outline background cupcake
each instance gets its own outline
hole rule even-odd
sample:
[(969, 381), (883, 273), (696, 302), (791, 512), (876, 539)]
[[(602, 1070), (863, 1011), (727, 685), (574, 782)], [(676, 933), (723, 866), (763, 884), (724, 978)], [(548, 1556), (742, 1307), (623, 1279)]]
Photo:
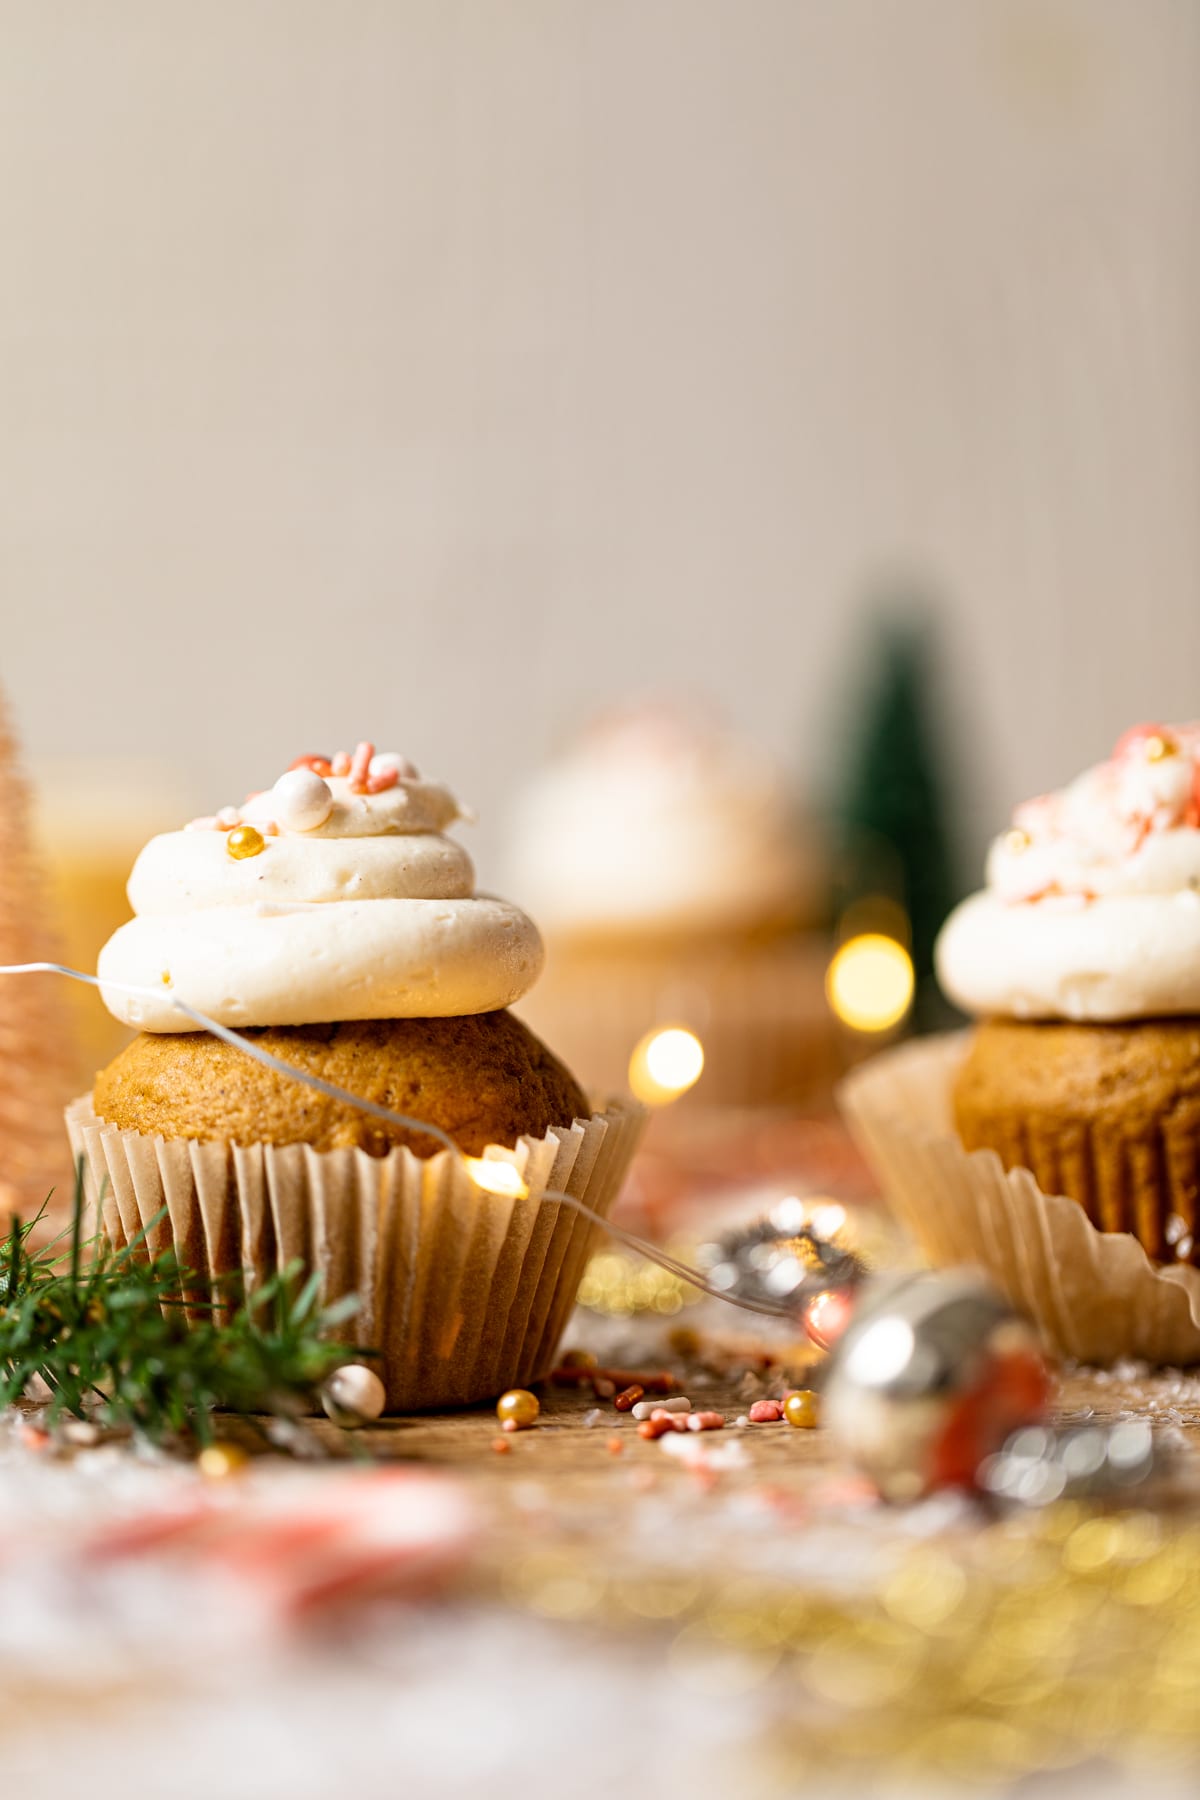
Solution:
[(954, 1087), (955, 1120), (966, 1147), (995, 1149), (1007, 1167), (1027, 1166), (1045, 1190), (1075, 1198), (1103, 1230), (1133, 1232), (1153, 1258), (1189, 1261), (1199, 1258), (1196, 1209), (1200, 1183), (1200, 727), (1143, 725), (1123, 734), (1112, 756), (1061, 790), (1020, 806), (988, 855), (988, 888), (955, 910), (937, 949), (940, 980), (953, 1000), (983, 1021)]
[(1062, 789), (1021, 805), (988, 854), (988, 887), (961, 904), (946, 923), (937, 947), (938, 974), (950, 998), (981, 1021), (975, 1029), (890, 1050), (854, 1073), (843, 1086), (842, 1102), (892, 1204), (933, 1263), (982, 1263), (1059, 1349), (1082, 1360), (1108, 1362), (1125, 1355), (1178, 1364), (1200, 1360), (1200, 1272), (1196, 1267), (1200, 1148), (1200, 726), (1140, 725), (1122, 735), (1111, 757)]
[(593, 724), (562, 758), (533, 782), (519, 804), (511, 840), (507, 884), (536, 911), (547, 943), (547, 975), (521, 1012), (572, 1056), (586, 1055), (609, 1085), (625, 1082), (637, 1043), (656, 1026), (684, 1026), (701, 1040), (706, 1061), (698, 1095), (708, 1102), (761, 1103), (802, 1098), (828, 1084), (836, 1053), (835, 1034), (824, 994), (826, 881), (820, 852), (771, 760), (718, 726), (676, 707), (646, 705), (614, 712)]
[[(379, 1351), (391, 1406), (406, 1407), (471, 1401), (540, 1375), (549, 1365), (584, 1264), (591, 1228), (573, 1208), (537, 1197), (546, 1187), (570, 1192), (601, 1213), (611, 1204), (631, 1155), (638, 1121), (627, 1109), (593, 1115), (570, 1072), (505, 1009), (535, 981), (543, 953), (532, 921), (505, 901), (476, 895), (470, 858), (443, 830), (461, 815), (453, 795), (402, 759), (361, 744), (353, 755), (301, 758), (270, 790), (148, 843), (128, 886), (136, 916), (105, 945), (99, 969), (109, 1009), (142, 1032), (67, 1115), (73, 1143), (111, 1188), (105, 1224), (117, 1241), (130, 1238), (166, 1204), (159, 1242), (173, 1241), (187, 1264), (214, 1278), (241, 1270), (251, 1285), (296, 1256), (322, 1272), (327, 1299), (354, 1289), (364, 1301), (352, 1336)], [(312, 1090), (201, 1031), (172, 1003), (177, 996), (286, 1061), (380, 1106), (441, 1127), (477, 1167), (432, 1140)]]

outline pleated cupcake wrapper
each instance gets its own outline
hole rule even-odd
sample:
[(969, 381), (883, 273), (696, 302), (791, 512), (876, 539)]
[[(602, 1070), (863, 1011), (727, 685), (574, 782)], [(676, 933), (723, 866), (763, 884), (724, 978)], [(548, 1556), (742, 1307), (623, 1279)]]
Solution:
[(699, 954), (664, 946), (661, 957), (566, 953), (552, 960), (528, 1001), (516, 1009), (567, 1061), (584, 1064), (614, 1090), (625, 1086), (632, 1051), (647, 1031), (659, 1026), (684, 1025), (696, 1031), (705, 1048), (705, 1072), (695, 1092), (696, 1101), (716, 1105), (763, 1105), (829, 1087), (839, 1068), (839, 1042), (824, 996), (825, 948), (814, 941), (769, 946), (751, 945), (725, 953)]
[[(295, 1259), (321, 1273), (324, 1303), (357, 1292), (361, 1310), (339, 1330), (344, 1341), (374, 1349), (392, 1412), (469, 1404), (547, 1374), (578, 1290), (595, 1228), (571, 1206), (538, 1198), (547, 1190), (562, 1190), (606, 1216), (622, 1185), (645, 1120), (640, 1108), (619, 1105), (538, 1139), (522, 1138), (514, 1152), (491, 1146), (484, 1155), (515, 1163), (531, 1193), (525, 1198), (507, 1198), (477, 1189), (459, 1158), (446, 1150), (424, 1161), (403, 1148), (377, 1159), (360, 1150), (315, 1151), (306, 1146), (236, 1146), (142, 1134), (103, 1123), (86, 1095), (66, 1109), (73, 1155), (84, 1158), (90, 1201), (102, 1195), (102, 1229), (117, 1248), (126, 1245), (166, 1208), (147, 1240), (153, 1252), (174, 1246), (181, 1263), (210, 1282), (241, 1274), (248, 1292)], [(209, 1287), (191, 1299), (210, 1302), (215, 1292)]]
[(1126, 1357), (1175, 1367), (1200, 1362), (1200, 1271), (1185, 1265), (1156, 1266), (1132, 1234), (1099, 1230), (1076, 1200), (1044, 1192), (1028, 1169), (1006, 1170), (993, 1150), (966, 1151), (953, 1128), (951, 1090), (971, 1034), (957, 1033), (910, 1043), (874, 1057), (842, 1081), (838, 1101), (895, 1214), (934, 1266), (972, 1264), (984, 1267), (1017, 1307), (1035, 1321), (1049, 1345), (1065, 1356), (1102, 1366)]

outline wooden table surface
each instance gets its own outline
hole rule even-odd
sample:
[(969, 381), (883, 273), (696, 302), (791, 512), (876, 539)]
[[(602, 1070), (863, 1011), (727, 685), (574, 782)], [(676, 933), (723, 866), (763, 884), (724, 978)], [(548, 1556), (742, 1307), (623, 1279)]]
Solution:
[[(470, 1482), (485, 1504), (503, 1509), (515, 1483), (531, 1479), (548, 1485), (565, 1514), (577, 1498), (605, 1494), (616, 1534), (634, 1513), (648, 1481), (687, 1484), (692, 1473), (657, 1442), (640, 1439), (633, 1419), (590, 1391), (540, 1384), (541, 1413), (534, 1428), (501, 1436), (492, 1406), (381, 1421), (361, 1440), (372, 1456), (450, 1467)], [(713, 1375), (672, 1354), (668, 1344), (651, 1336), (643, 1366), (656, 1369), (673, 1365), (695, 1409), (722, 1411), (728, 1422), (723, 1430), (688, 1437), (714, 1453), (736, 1442), (744, 1459), (742, 1466), (716, 1471), (721, 1484), (744, 1487), (769, 1482), (774, 1489), (802, 1500), (816, 1484), (846, 1471), (825, 1429), (794, 1429), (785, 1423), (736, 1427), (751, 1403), (742, 1379)], [(1059, 1372), (1053, 1419), (1061, 1423), (1109, 1423), (1136, 1415), (1160, 1423), (1171, 1453), (1163, 1480), (1155, 1486), (1156, 1503), (1190, 1502), (1200, 1475), (1200, 1375), (1070, 1369)], [(780, 1384), (767, 1378), (756, 1391), (766, 1393)]]

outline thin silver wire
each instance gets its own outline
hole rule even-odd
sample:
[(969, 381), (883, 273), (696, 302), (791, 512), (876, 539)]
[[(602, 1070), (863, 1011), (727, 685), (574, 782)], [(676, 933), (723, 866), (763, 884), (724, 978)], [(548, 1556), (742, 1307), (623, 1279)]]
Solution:
[[(273, 1071), (391, 1125), (434, 1138), (458, 1159), (481, 1192), (490, 1192), (474, 1179), (469, 1160), (445, 1130), (361, 1097), (313, 1073), (295, 1067), (229, 1027), (215, 1021), (173, 993), (169, 1002), (193, 1023)], [(560, 1190), (546, 1189), (531, 1196), (539, 1202), (553, 1202), (571, 1207), (616, 1240), (711, 1297), (758, 1314), (795, 1320), (794, 1308), (782, 1303), (729, 1292), (715, 1286), (699, 1271), (601, 1215), (578, 1198)], [(53, 974), (97, 988), (162, 1002), (164, 990), (95, 976), (59, 963), (45, 961), (0, 966), (0, 975)]]

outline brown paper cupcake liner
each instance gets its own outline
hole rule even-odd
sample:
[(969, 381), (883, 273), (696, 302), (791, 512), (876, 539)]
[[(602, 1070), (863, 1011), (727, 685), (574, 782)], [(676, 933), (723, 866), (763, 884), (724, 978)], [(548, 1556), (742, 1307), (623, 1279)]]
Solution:
[(634, 1106), (615, 1106), (537, 1139), (521, 1138), (514, 1152), (491, 1146), (484, 1154), (516, 1163), (530, 1192), (512, 1199), (476, 1188), (459, 1157), (446, 1150), (424, 1161), (403, 1148), (377, 1159), (356, 1148), (319, 1153), (306, 1146), (246, 1146), (146, 1135), (104, 1124), (85, 1095), (66, 1110), (73, 1155), (83, 1157), (90, 1200), (102, 1195), (102, 1229), (121, 1248), (167, 1208), (148, 1240), (152, 1251), (174, 1246), (181, 1262), (212, 1282), (241, 1274), (249, 1291), (296, 1258), (321, 1273), (325, 1304), (355, 1291), (362, 1307), (341, 1333), (346, 1341), (375, 1350), (392, 1412), (469, 1404), (546, 1375), (571, 1310), (596, 1228), (571, 1206), (539, 1198), (549, 1189), (570, 1194), (604, 1217), (617, 1197), (640, 1135), (645, 1115)]
[(1045, 1193), (1027, 1168), (1006, 1170), (993, 1150), (965, 1151), (952, 1126), (951, 1092), (954, 1075), (967, 1049), (970, 1033), (957, 1033), (907, 1044), (872, 1058), (843, 1081), (837, 1094), (840, 1106), (891, 1207), (933, 1265), (973, 1264), (984, 1267), (1017, 1307), (1035, 1321), (1051, 1348), (1078, 1360), (1103, 1366), (1126, 1357), (1174, 1367), (1200, 1362), (1200, 1271), (1185, 1265), (1156, 1266), (1132, 1234), (1098, 1230), (1080, 1204), (1065, 1196)]

